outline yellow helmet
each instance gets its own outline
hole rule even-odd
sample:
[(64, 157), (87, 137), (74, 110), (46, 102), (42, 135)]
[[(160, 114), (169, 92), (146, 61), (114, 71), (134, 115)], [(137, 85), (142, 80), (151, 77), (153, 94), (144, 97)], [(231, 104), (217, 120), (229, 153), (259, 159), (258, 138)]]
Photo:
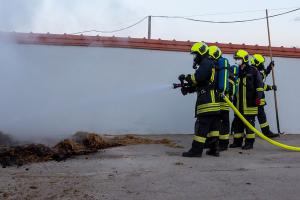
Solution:
[(242, 59), (244, 63), (245, 61), (245, 63), (249, 62), (249, 55), (247, 51), (243, 50), (239, 50), (235, 52), (234, 55), (234, 59)]
[(198, 54), (203, 55), (208, 52), (208, 48), (207, 44), (206, 44), (203, 42), (196, 42), (198, 43), (194, 43), (191, 48), (191, 53), (200, 53)]
[(253, 65), (257, 67), (261, 64), (263, 64), (265, 61), (264, 55), (263, 57), (261, 54), (255, 54), (250, 58), (250, 62), (252, 66)]
[(216, 46), (209, 46), (209, 54), (213, 59), (217, 60), (221, 57), (222, 53), (220, 49)]

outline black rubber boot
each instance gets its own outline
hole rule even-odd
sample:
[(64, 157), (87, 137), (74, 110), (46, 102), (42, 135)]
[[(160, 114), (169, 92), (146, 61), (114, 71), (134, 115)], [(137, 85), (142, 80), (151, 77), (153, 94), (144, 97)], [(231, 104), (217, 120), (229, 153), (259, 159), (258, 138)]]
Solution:
[(229, 140), (219, 140), (219, 151), (224, 151), (228, 150)]
[(270, 138), (280, 137), (279, 136), (279, 134), (277, 133), (273, 133), (273, 132), (269, 130), (270, 131), (266, 134), (263, 134), (266, 136)]
[(235, 148), (242, 147), (243, 138), (234, 138), (234, 142), (228, 146), (230, 147), (228, 148)]
[(220, 156), (220, 152), (218, 148), (214, 149), (210, 149), (206, 151), (206, 154), (212, 156), (219, 157)]
[(204, 142), (204, 147), (202, 148), (207, 149), (208, 149), (212, 141), (211, 137), (207, 137), (205, 143)]
[(209, 150), (207, 151), (206, 152), (207, 155), (218, 157), (220, 156), (219, 145), (218, 138), (215, 138), (212, 142), (210, 146), (209, 145)]
[(202, 143), (198, 143), (200, 142), (193, 141), (192, 146), (192, 148), (187, 152), (185, 152), (181, 155), (184, 157), (202, 157), (202, 155), (204, 144)]
[(271, 131), (269, 126), (262, 128), (261, 129), (262, 133), (266, 136), (270, 138), (280, 137), (279, 136), (279, 134), (278, 133), (274, 133)]
[(245, 142), (245, 144), (242, 148), (242, 149), (247, 150), (253, 149), (254, 139), (246, 139)]

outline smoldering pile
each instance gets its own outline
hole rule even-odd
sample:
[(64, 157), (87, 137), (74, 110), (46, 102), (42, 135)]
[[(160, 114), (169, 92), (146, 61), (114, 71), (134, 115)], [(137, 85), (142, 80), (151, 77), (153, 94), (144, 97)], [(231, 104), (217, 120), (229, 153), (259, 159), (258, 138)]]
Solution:
[(42, 144), (37, 144), (15, 145), (18, 143), (12, 141), (7, 135), (0, 133), (0, 139), (5, 138), (0, 145), (0, 163), (2, 167), (13, 166), (20, 166), (31, 163), (49, 161), (53, 160), (58, 161), (66, 160), (68, 158), (79, 155), (84, 155), (97, 152), (99, 150), (113, 147), (129, 145), (142, 144), (163, 144), (172, 147), (179, 147), (179, 146), (167, 139), (154, 140), (152, 139), (132, 135), (116, 136), (117, 137), (99, 135), (94, 133), (82, 132), (76, 132), (71, 138), (65, 139), (61, 141), (52, 147), (47, 146)]
[(10, 146), (16, 144), (16, 143), (12, 137), (8, 135), (3, 133), (0, 131), (0, 149), (1, 147)]

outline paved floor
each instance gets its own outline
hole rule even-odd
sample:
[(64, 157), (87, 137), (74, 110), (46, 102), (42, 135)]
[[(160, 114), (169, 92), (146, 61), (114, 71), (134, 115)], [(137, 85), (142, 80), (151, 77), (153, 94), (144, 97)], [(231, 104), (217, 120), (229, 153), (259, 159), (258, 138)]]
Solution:
[[(19, 168), (13, 167), (0, 169), (0, 199), (111, 199), (180, 200), (186, 199), (191, 200), (209, 199), (252, 200), (256, 199), (269, 200), (300, 200), (300, 152), (290, 152), (274, 147), (258, 138), (254, 150), (246, 151), (235, 149), (222, 153), (220, 158), (210, 157), (205, 155), (201, 158), (184, 158), (180, 156), (182, 152), (190, 147), (192, 135), (167, 135), (165, 136), (148, 136), (152, 138), (169, 138), (184, 146), (184, 149), (167, 147), (162, 145), (139, 145), (113, 148), (91, 155), (78, 157), (60, 163), (50, 162), (27, 165)], [(293, 145), (300, 146), (300, 135), (286, 135), (277, 140)]]

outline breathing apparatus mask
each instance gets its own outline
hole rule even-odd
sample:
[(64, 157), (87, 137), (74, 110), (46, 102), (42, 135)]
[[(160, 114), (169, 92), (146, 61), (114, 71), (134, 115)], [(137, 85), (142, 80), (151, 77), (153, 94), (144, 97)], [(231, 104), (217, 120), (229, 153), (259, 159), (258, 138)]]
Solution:
[(201, 56), (196, 53), (192, 53), (193, 57), (193, 67), (192, 65), (193, 69), (197, 69), (199, 64), (201, 60)]
[(243, 64), (243, 60), (241, 59), (235, 59), (235, 64), (239, 66), (241, 66)]

